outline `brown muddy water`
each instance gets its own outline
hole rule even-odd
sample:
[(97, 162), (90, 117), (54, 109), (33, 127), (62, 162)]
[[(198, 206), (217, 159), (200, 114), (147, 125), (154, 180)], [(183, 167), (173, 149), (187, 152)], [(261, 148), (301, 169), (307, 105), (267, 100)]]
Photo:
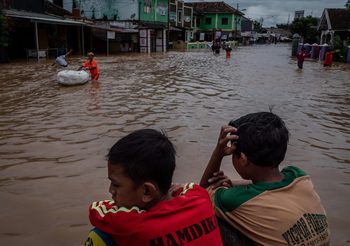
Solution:
[[(177, 147), (177, 167), (174, 182), (198, 181), (215, 144), (220, 126), (235, 118), (247, 113), (272, 110), (284, 119), (291, 133), (291, 138), (287, 155), (283, 165), (296, 165), (309, 173), (329, 215), (332, 237), (332, 245), (350, 245), (350, 65), (336, 64), (330, 68), (325, 68), (318, 62), (306, 61), (302, 71), (297, 69), (296, 61), (290, 57), (290, 47), (286, 45), (245, 46), (234, 50), (231, 59), (226, 59), (223, 52), (216, 57), (210, 51), (176, 52), (149, 55), (135, 54), (112, 56), (96, 56), (101, 72), (99, 83), (89, 83), (79, 86), (63, 87), (56, 83), (57, 67), (51, 66), (52, 60), (14, 62), (1, 65), (0, 88), (0, 245), (82, 245), (90, 228), (88, 217), (88, 206), (92, 200), (109, 198), (105, 155), (115, 141), (133, 130), (144, 128), (164, 129)], [(230, 158), (225, 158), (223, 169), (234, 179), (238, 178), (230, 163)], [(68, 59), (72, 69), (77, 69), (84, 58), (74, 57)]]

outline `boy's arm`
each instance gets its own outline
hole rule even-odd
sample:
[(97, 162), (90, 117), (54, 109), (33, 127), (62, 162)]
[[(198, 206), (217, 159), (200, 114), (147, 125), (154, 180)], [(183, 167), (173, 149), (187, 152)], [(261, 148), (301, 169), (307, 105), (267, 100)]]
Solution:
[(237, 129), (231, 126), (226, 125), (221, 128), (220, 134), (218, 140), (218, 142), (213, 152), (201, 179), (200, 184), (202, 187), (206, 188), (211, 184), (208, 180), (208, 179), (212, 178), (214, 173), (219, 171), (220, 170), (221, 162), (224, 156), (233, 154), (233, 153), (235, 149), (235, 145), (234, 144), (228, 145), (229, 141), (238, 139), (238, 136), (229, 134), (230, 133), (234, 133), (238, 130)]
[(68, 56), (73, 50), (72, 49), (68, 51), (65, 55), (66, 56)]

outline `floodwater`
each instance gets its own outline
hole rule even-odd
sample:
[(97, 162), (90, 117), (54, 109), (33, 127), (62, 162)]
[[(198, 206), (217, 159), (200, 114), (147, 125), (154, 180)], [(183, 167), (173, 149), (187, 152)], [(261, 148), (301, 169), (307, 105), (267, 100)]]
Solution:
[[(233, 51), (231, 59), (226, 59), (223, 52), (218, 56), (214, 56), (211, 51), (172, 52), (151, 55), (135, 54), (108, 56), (96, 55), (101, 71), (100, 82), (68, 87), (58, 85), (56, 81), (57, 67), (51, 66), (52, 60), (14, 62), (1, 65), (0, 86), (0, 245), (82, 245), (90, 228), (88, 217), (88, 206), (92, 200), (109, 198), (105, 156), (110, 147), (121, 137), (134, 130), (142, 128), (164, 129), (177, 147), (177, 166), (174, 182), (198, 181), (216, 142), (220, 126), (235, 118), (247, 113), (272, 110), (284, 119), (291, 133), (291, 138), (284, 166), (295, 165), (304, 169), (309, 173), (329, 215), (332, 237), (332, 245), (350, 245), (350, 71), (350, 65), (337, 64), (327, 69), (317, 62), (305, 61), (303, 71), (297, 69), (296, 61), (290, 57), (291, 51), (287, 44), (241, 47)], [(234, 180), (238, 178), (230, 163), (230, 158), (225, 158), (223, 168)], [(71, 69), (78, 68), (83, 58), (70, 56)]]

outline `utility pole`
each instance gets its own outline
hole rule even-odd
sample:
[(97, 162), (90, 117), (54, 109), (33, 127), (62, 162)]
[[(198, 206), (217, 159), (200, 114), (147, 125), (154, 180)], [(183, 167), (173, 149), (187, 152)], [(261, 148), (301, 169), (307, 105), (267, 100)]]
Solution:
[(169, 46), (170, 40), (170, 0), (168, 0), (168, 25), (167, 40), (167, 49), (168, 49), (170, 45)]
[[(238, 19), (238, 15), (236, 15), (234, 16), (235, 24), (235, 34), (236, 40), (238, 35), (237, 25)], [(237, 11), (239, 11), (239, 3), (237, 3)]]

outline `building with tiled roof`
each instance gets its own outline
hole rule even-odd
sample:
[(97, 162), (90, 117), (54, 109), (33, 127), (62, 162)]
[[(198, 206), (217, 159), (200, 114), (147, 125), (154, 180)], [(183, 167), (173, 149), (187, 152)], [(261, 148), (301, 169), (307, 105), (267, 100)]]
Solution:
[(194, 25), (194, 30), (196, 34), (195, 41), (211, 41), (215, 39), (225, 40), (229, 40), (236, 39), (240, 37), (241, 27), (241, 18), (244, 14), (243, 13), (224, 2), (186, 2), (188, 5), (193, 7)]
[(350, 9), (341, 8), (333, 9), (328, 9), (324, 9), (318, 28), (321, 33), (320, 43), (323, 44), (325, 43), (330, 44), (333, 42), (335, 36), (338, 35), (343, 41), (350, 37)]

